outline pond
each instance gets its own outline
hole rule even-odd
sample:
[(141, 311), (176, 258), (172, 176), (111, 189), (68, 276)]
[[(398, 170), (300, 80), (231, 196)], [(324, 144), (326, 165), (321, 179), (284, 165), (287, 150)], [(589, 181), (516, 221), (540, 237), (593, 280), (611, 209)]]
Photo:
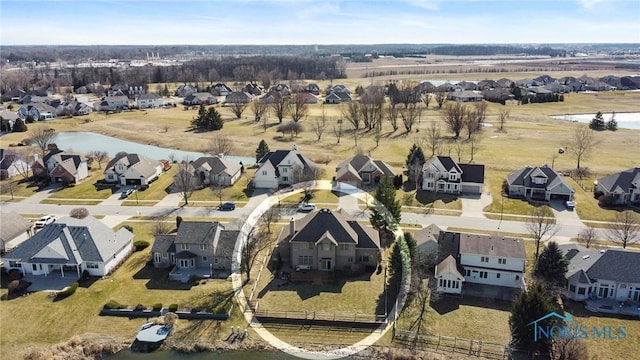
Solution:
[[(136, 153), (156, 160), (169, 159), (172, 155), (175, 160), (180, 161), (187, 158), (194, 160), (203, 156), (212, 156), (210, 154), (157, 147), (152, 145), (147, 145), (128, 141), (90, 132), (62, 132), (56, 134), (53, 140), (60, 149), (70, 151), (85, 153), (96, 150), (106, 151), (109, 157), (112, 157), (119, 152)], [(230, 156), (225, 156), (226, 159), (235, 162), (241, 162), (246, 165), (255, 163), (255, 158), (250, 157)]]
[[(618, 127), (622, 129), (633, 129), (640, 130), (640, 112), (626, 112), (624, 113), (615, 113), (615, 119), (618, 123)], [(596, 114), (594, 113), (592, 114), (574, 114), (556, 115), (550, 117), (561, 120), (584, 123), (589, 124)], [(605, 123), (611, 119), (612, 113), (602, 113)]]

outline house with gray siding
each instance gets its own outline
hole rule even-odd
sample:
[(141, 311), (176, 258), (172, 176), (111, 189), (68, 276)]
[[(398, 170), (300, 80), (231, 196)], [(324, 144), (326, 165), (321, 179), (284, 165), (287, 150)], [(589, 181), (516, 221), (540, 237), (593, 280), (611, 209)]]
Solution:
[(597, 179), (595, 183), (595, 190), (600, 192), (609, 199), (612, 205), (628, 205), (640, 203), (640, 167), (636, 167)]
[(326, 272), (341, 271), (348, 271), (358, 267), (372, 268), (377, 266), (381, 255), (380, 240), (378, 232), (372, 228), (361, 224), (354, 218), (341, 209), (336, 211), (327, 209), (318, 209), (299, 220), (291, 219), (288, 226), (284, 227), (278, 237), (278, 245), (273, 254), (279, 253), (283, 261), (289, 261), (293, 270), (301, 268)]
[(520, 197), (528, 200), (541, 201), (549, 201), (553, 199), (559, 199), (565, 201), (571, 201), (575, 192), (563, 177), (563, 176), (547, 165), (540, 167), (535, 167), (527, 166), (515, 172), (509, 174), (507, 177), (508, 195), (512, 197)]

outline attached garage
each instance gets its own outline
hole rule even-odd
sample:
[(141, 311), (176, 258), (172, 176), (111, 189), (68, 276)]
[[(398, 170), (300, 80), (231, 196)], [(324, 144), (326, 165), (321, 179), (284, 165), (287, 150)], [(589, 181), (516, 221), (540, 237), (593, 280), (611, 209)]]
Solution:
[(462, 183), (462, 193), (481, 194), (483, 189), (483, 184), (473, 183)]

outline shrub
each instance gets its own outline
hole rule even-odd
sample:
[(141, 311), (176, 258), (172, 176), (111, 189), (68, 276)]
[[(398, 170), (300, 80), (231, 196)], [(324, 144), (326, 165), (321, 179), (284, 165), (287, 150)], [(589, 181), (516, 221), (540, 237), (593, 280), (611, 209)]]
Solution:
[(174, 313), (176, 312), (178, 308), (178, 304), (173, 303), (175, 304), (170, 304), (168, 309), (169, 309), (170, 312), (174, 312)]
[(115, 300), (111, 300), (102, 307), (105, 309), (120, 309), (124, 308), (124, 306), (120, 304)]
[(143, 240), (138, 240), (133, 243), (134, 246), (136, 251), (141, 251), (148, 247), (151, 244), (147, 241)]
[(78, 282), (74, 282), (71, 286), (64, 290), (57, 293), (56, 299), (60, 300), (68, 297), (74, 294), (76, 291), (79, 285), (79, 283)]
[(12, 269), (8, 271), (8, 275), (9, 281), (18, 280), (22, 279), (23, 275), (20, 270), (16, 269)]
[(133, 227), (129, 225), (124, 225), (123, 228), (131, 232), (131, 233), (135, 232), (133, 230)]
[(161, 310), (163, 306), (162, 303), (157, 303), (153, 305), (152, 310), (155, 311), (159, 311)]
[(89, 217), (89, 211), (85, 208), (75, 208), (70, 211), (69, 216), (73, 218), (82, 219), (87, 217), (88, 215)]
[(150, 187), (147, 185), (142, 185), (141, 187), (140, 185), (139, 191), (144, 191)]

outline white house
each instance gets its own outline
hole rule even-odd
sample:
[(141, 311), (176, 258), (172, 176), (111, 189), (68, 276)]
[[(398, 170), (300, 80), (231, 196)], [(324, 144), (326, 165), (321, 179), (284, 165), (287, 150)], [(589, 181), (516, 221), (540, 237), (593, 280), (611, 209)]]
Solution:
[(308, 174), (317, 170), (317, 165), (307, 158), (298, 152), (297, 146), (293, 145), (291, 151), (279, 150), (268, 153), (257, 162), (259, 167), (254, 176), (252, 181), (255, 188), (269, 188), (271, 189), (294, 184), (305, 179), (309, 179)]
[(482, 193), (484, 182), (484, 165), (476, 164), (464, 164), (455, 162), (450, 156), (434, 156), (423, 165), (422, 172), (422, 189), (428, 191), (453, 194), (469, 193), (478, 194)]
[(488, 235), (449, 232), (441, 231), (438, 238), (438, 260), (435, 271), (438, 292), (454, 294), (460, 294), (464, 292), (464, 283), (470, 283), (519, 289), (524, 287), (524, 277), (526, 255), (523, 239), (505, 237), (498, 234)]
[(147, 185), (159, 177), (162, 173), (164, 167), (160, 161), (154, 160), (138, 154), (121, 154), (110, 161), (107, 165), (104, 172), (105, 176), (105, 181), (111, 183), (117, 183), (121, 186), (130, 185)]
[(29, 166), (25, 160), (23, 156), (10, 150), (0, 149), (0, 180), (4, 180), (18, 175), (22, 173), (24, 174), (28, 172)]
[(83, 219), (64, 218), (43, 228), (34, 235), (7, 253), (2, 258), (6, 270), (17, 269), (21, 270), (23, 274), (46, 276), (55, 275), (63, 277), (71, 276), (79, 278), (85, 270), (92, 276), (103, 276), (108, 274), (133, 251), (133, 233), (123, 228), (115, 232), (109, 227), (90, 215)]
[(640, 253), (627, 251), (621, 249), (591, 250), (577, 244), (565, 244), (559, 246), (569, 262), (566, 278), (565, 294), (571, 299), (581, 301), (591, 298), (613, 299), (619, 301), (631, 301), (640, 302), (640, 259)]
[(161, 96), (157, 94), (153, 93), (147, 93), (139, 96), (136, 100), (136, 106), (138, 109), (155, 108), (161, 107), (163, 105), (163, 101)]

